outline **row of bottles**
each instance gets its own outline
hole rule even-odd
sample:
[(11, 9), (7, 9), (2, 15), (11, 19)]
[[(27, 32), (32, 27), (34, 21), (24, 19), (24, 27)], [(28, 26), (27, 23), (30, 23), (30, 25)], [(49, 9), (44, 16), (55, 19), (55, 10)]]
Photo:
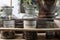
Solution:
[[(23, 22), (24, 26), (23, 24), (25, 30), (26, 29), (36, 28), (39, 27), (37, 28), (41, 27), (42, 29), (42, 27), (49, 28), (49, 26), (53, 27), (47, 23), (49, 23), (53, 24), (54, 20), (53, 22), (54, 19), (51, 18), (54, 18), (54, 13), (52, 13), (54, 10), (55, 6), (54, 2), (55, 4), (55, 0), (44, 0), (44, 7), (42, 4), (42, 0), (37, 0), (37, 3), (39, 7), (39, 15), (37, 17), (35, 14), (34, 4), (33, 6), (31, 3), (27, 2), (25, 6), (23, 7), (25, 7), (25, 11), (27, 15), (24, 15), (23, 18), (24, 19)], [(25, 36), (25, 39), (28, 40), (37, 40), (37, 32), (32, 32), (26, 31), (24, 32)], [(13, 31), (6, 30), (8, 31), (5, 31), (2, 33), (4, 38), (14, 38), (15, 36), (15, 32)], [(53, 38), (54, 34), (58, 35), (57, 34), (57, 33), (49, 31), (46, 32), (46, 37), (49, 38)], [(36, 27), (36, 24), (37, 26), (39, 21), (40, 24), (42, 24), (45, 26), (41, 26), (37, 27), (39, 26)], [(39, 18), (43, 18), (40, 20), (37, 21), (35, 20)], [(47, 18), (45, 21), (44, 18)], [(52, 10), (51, 8), (52, 6)], [(11, 20), (10, 18), (9, 20)], [(42, 23), (41, 22), (42, 19)], [(46, 26), (45, 24), (46, 22)], [(50, 19), (50, 20), (49, 21), (49, 19)]]
[[(39, 8), (39, 15), (38, 15), (38, 18), (43, 18), (38, 20), (37, 22), (35, 21), (36, 18), (34, 17), (34, 11), (33, 11), (33, 8), (31, 7), (31, 4), (29, 4), (27, 3), (28, 5), (26, 6), (28, 10), (25, 10), (27, 14), (28, 13), (29, 14), (24, 16), (24, 28), (27, 28), (30, 29), (30, 28), (36, 28), (36, 23), (38, 23), (38, 22), (41, 24), (41, 20), (43, 25), (42, 26), (39, 26), (40, 27), (43, 28), (44, 27), (44, 28), (49, 28), (50, 27), (50, 28), (52, 27), (52, 28), (55, 28), (53, 27), (54, 25), (53, 24), (54, 24), (54, 19), (53, 18), (55, 18), (55, 15), (54, 14), (55, 14), (56, 0), (44, 0), (44, 4), (42, 3), (42, 0), (37, 0), (37, 3)], [(48, 31), (46, 32), (46, 38), (54, 38), (55, 34), (58, 37), (58, 34), (56, 32)], [(36, 40), (36, 39), (33, 38), (31, 39), (30, 38), (34, 36), (32, 34), (31, 37), (30, 37), (30, 35), (27, 34), (31, 34), (34, 33), (35, 36), (35, 38), (37, 37), (36, 35), (37, 35), (36, 32), (35, 33), (33, 32), (32, 33), (29, 33), (29, 32), (25, 32), (26, 36), (25, 36), (27, 40), (33, 40), (33, 39)], [(30, 5), (28, 8), (27, 6)], [(45, 20), (46, 17), (46, 20)], [(31, 7), (31, 8), (30, 8)], [(30, 9), (29, 8), (30, 8)], [(34, 19), (34, 20), (33, 19)], [(33, 21), (32, 21), (33, 20)], [(32, 22), (31, 21), (32, 21)], [(38, 25), (38, 24), (37, 24)], [(46, 24), (46, 25), (45, 25)], [(44, 25), (44, 26), (43, 25)], [(37, 26), (38, 27), (38, 26)], [(28, 37), (27, 37), (28, 36)]]

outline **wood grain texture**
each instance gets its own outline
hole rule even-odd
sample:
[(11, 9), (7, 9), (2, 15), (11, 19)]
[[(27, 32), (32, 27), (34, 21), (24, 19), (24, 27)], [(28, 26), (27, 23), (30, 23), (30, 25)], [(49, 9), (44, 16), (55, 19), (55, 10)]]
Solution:
[(31, 28), (27, 29), (21, 28), (0, 28), (0, 30), (4, 31), (9, 30), (7, 31), (11, 30), (16, 31), (16, 30), (23, 31), (60, 31), (60, 28)]

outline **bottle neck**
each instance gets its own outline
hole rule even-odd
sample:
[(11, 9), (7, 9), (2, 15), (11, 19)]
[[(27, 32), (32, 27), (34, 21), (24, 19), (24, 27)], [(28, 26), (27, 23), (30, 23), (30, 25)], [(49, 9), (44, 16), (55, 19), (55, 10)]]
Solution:
[(8, 20), (11, 20), (12, 18), (12, 16), (10, 14), (8, 17)]

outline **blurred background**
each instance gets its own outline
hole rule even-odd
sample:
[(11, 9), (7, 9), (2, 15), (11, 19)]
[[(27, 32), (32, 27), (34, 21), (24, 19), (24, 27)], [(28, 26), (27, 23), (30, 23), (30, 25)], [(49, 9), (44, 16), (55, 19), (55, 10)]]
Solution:
[[(20, 18), (24, 15), (25, 15), (23, 4), (24, 6), (24, 3), (28, 0), (0, 0), (0, 6), (0, 10), (3, 9), (1, 7), (4, 6), (13, 6), (12, 14), (14, 17), (19, 19)], [(58, 12), (59, 16), (58, 14), (57, 18), (60, 18), (60, 4), (60, 0), (57, 0), (56, 5), (57, 9), (56, 10), (58, 9), (59, 10), (55, 13), (57, 14)], [(36, 11), (35, 9), (36, 14), (38, 14), (38, 8), (36, 3), (34, 2), (37, 0), (33, 0), (33, 3), (32, 3), (35, 7)], [(2, 12), (0, 11), (0, 16)]]

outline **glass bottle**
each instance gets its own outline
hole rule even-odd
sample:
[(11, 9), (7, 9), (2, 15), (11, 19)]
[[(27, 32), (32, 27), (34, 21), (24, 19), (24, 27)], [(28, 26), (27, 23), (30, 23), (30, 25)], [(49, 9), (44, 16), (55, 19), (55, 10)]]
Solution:
[[(5, 39), (14, 39), (15, 37), (15, 31), (8, 30), (0, 32), (2, 33), (2, 38)], [(10, 15), (8, 20), (4, 20), (3, 23), (4, 28), (14, 28), (15, 26), (15, 21), (13, 20), (11, 20), (11, 16)]]
[[(39, 7), (39, 15), (38, 15), (38, 18), (43, 18), (40, 20), (40, 19), (38, 20), (38, 22), (37, 22), (38, 24), (37, 23), (38, 27), (41, 27), (41, 28), (43, 27), (43, 28), (49, 28), (50, 27), (50, 28), (54, 26), (50, 24), (54, 24), (54, 19), (53, 19), (54, 18), (54, 15), (55, 14), (54, 11), (55, 11), (55, 7), (56, 7), (56, 0), (37, 0), (38, 6)], [(54, 37), (55, 32), (49, 31), (46, 32), (46, 38), (53, 38)], [(44, 1), (42, 2), (42, 1)], [(44, 2), (44, 3), (43, 3)]]
[[(12, 12), (12, 7), (7, 6), (3, 7), (3, 8), (7, 18), (5, 19), (3, 19), (3, 27), (6, 28), (14, 28), (15, 26), (15, 22), (16, 21), (12, 20), (12, 14), (11, 16)], [(11, 39), (15, 38), (15, 31), (7, 30), (5, 31), (3, 31), (1, 32), (2, 36), (1, 38), (6, 39)]]
[[(23, 20), (24, 25), (24, 29), (36, 28), (36, 20), (34, 20), (38, 17), (35, 15), (35, 13), (33, 5), (29, 5), (29, 3), (25, 8), (26, 15), (23, 16), (24, 22)], [(24, 35), (26, 39), (27, 40), (37, 40), (37, 33), (36, 32), (32, 32), (26, 31), (25, 30)]]

